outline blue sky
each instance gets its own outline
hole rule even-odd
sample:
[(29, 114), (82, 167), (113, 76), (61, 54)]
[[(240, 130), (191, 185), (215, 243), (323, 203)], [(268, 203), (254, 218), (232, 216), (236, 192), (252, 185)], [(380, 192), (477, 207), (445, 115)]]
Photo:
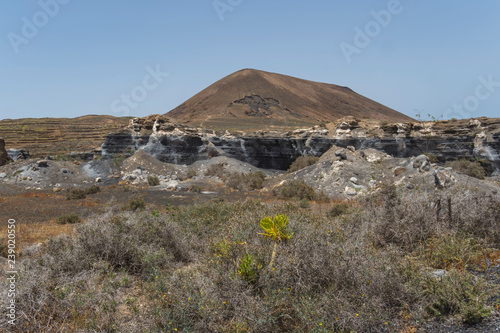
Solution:
[(193, 0), (189, 1), (139, 0), (51, 0), (29, 1), (5, 1), (0, 14), (0, 119), (28, 117), (73, 117), (89, 114), (131, 115), (136, 116), (167, 112), (220, 78), (244, 68), (254, 68), (312, 80), (348, 86), (357, 92), (412, 117), (419, 113), (424, 120), (428, 114), (437, 118), (500, 117), (500, 19), (500, 1), (372, 0), (343, 1), (325, 0), (296, 1), (242, 0)]

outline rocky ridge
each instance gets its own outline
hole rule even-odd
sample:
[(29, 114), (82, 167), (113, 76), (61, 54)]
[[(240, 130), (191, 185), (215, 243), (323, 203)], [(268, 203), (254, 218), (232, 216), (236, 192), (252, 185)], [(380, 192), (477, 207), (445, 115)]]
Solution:
[(264, 169), (286, 170), (297, 157), (304, 155), (320, 156), (334, 146), (345, 147), (351, 146), (358, 150), (371, 148), (385, 153), (393, 157), (413, 157), (425, 154), (435, 162), (444, 162), (459, 158), (480, 159), (489, 174), (500, 174), (500, 118), (482, 118), (452, 121), (392, 123), (345, 117), (334, 123), (286, 132), (272, 131), (245, 132), (241, 131), (218, 131), (188, 126), (176, 123), (166, 116), (154, 115), (149, 117), (131, 119), (128, 128), (116, 133), (109, 134), (102, 146), (102, 155), (125, 154), (131, 155), (136, 151), (141, 149), (163, 162), (178, 164), (188, 164), (218, 156), (224, 156), (236, 159)]

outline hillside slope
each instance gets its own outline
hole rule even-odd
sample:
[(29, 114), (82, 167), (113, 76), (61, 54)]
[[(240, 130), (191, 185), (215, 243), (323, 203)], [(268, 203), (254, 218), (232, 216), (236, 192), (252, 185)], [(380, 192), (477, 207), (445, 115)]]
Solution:
[(222, 129), (258, 129), (278, 127), (292, 127), (316, 124), (322, 121), (334, 121), (345, 116), (353, 116), (359, 118), (369, 118), (394, 122), (402, 122), (411, 121), (411, 118), (385, 106), (356, 93), (349, 88), (336, 85), (309, 81), (284, 75), (250, 69), (245, 69), (234, 73), (216, 82), (166, 114), (180, 122), (199, 127)]

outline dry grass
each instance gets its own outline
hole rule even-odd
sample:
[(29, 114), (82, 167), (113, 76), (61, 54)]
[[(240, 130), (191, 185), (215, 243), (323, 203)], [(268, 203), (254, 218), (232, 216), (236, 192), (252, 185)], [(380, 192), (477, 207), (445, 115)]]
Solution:
[[(73, 227), (72, 225), (65, 225), (57, 224), (55, 220), (52, 220), (48, 223), (34, 223), (26, 224), (18, 223), (16, 226), (16, 243), (19, 244), (21, 250), (33, 244), (44, 243), (50, 239), (58, 236), (64, 234), (71, 234)], [(7, 226), (3, 224), (0, 228), (0, 235), (7, 235)]]

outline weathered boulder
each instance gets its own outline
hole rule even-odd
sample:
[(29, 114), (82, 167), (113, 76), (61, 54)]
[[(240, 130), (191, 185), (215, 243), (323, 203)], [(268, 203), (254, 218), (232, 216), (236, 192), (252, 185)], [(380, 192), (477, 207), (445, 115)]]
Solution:
[(456, 182), (456, 180), (453, 176), (449, 170), (443, 169), (445, 170), (439, 170), (434, 173), (435, 184), (438, 188), (442, 189), (448, 187), (452, 185)]
[(416, 157), (413, 162), (413, 168), (417, 169), (421, 172), (429, 171), (431, 168), (430, 162), (428, 157), (425, 155), (420, 155)]

